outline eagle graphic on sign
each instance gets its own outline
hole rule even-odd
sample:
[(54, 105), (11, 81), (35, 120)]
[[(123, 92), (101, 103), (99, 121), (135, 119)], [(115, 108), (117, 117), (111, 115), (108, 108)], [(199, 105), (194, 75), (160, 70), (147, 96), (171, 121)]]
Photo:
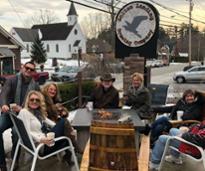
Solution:
[(139, 35), (137, 29), (142, 22), (143, 21), (148, 19), (148, 17), (146, 16), (137, 16), (135, 17), (134, 17), (133, 21), (130, 23), (127, 21), (124, 22), (127, 24), (122, 26), (126, 29), (124, 30), (126, 30), (133, 33), (140, 38), (141, 38), (141, 37), (140, 33)]

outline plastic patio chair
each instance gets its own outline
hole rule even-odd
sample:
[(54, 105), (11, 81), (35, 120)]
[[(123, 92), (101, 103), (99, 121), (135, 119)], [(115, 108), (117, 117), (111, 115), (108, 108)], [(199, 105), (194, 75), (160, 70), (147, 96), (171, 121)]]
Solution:
[(73, 145), (71, 141), (68, 137), (63, 137), (65, 136), (59, 137), (54, 139), (55, 142), (62, 140), (66, 140), (68, 142), (68, 146), (62, 148), (54, 152), (44, 156), (40, 156), (39, 154), (41, 149), (45, 144), (41, 143), (36, 147), (34, 144), (34, 142), (31, 136), (27, 131), (22, 120), (17, 117), (14, 113), (10, 112), (9, 114), (15, 129), (19, 137), (13, 160), (10, 171), (13, 171), (17, 156), (20, 146), (22, 147), (28, 152), (32, 155), (33, 155), (33, 159), (32, 164), (30, 171), (34, 171), (37, 159), (43, 160), (48, 158), (61, 152), (66, 150), (70, 150), (71, 151), (75, 166), (76, 170), (77, 171), (79, 171), (79, 168)]
[[(204, 171), (205, 169), (205, 150), (198, 146), (183, 139), (181, 137), (173, 136), (174, 137), (170, 137), (166, 143), (166, 144), (163, 155), (161, 161), (159, 171), (163, 171), (163, 164), (165, 160), (165, 158), (168, 153), (170, 149), (177, 151), (178, 151), (183, 158), (186, 158), (187, 161), (191, 161), (192, 164), (190, 165), (194, 165), (195, 169), (198, 171), (199, 171), (199, 169), (196, 169), (196, 166), (200, 167), (200, 169), (202, 171), (202, 170)], [(196, 158), (188, 154), (180, 152), (178, 149), (172, 146), (171, 146), (170, 142), (174, 140), (178, 140), (177, 141), (185, 143), (194, 147), (198, 149), (201, 154), (201, 157), (200, 158)], [(191, 170), (194, 168), (190, 168)]]

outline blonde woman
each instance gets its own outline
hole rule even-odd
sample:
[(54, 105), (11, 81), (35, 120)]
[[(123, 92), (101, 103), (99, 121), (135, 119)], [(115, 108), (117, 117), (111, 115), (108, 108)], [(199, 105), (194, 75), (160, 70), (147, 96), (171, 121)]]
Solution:
[(130, 86), (125, 94), (125, 98), (126, 100), (125, 104), (129, 106), (131, 106), (131, 108), (136, 110), (136, 112), (142, 119), (151, 117), (150, 116), (151, 106), (151, 96), (149, 90), (145, 87), (143, 86), (144, 78), (143, 80), (143, 75), (139, 73), (134, 73), (131, 77), (132, 81)]
[[(47, 116), (46, 107), (43, 95), (39, 92), (35, 91), (30, 91), (27, 97), (25, 102), (25, 106), (20, 112), (18, 116), (23, 122), (28, 132), (29, 132), (36, 143), (43, 143), (46, 145), (44, 149), (44, 154), (48, 154), (63, 146), (66, 146), (65, 142), (61, 141), (62, 142), (55, 143), (55, 145), (50, 147), (50, 146), (53, 142), (50, 138), (46, 137), (46, 132), (50, 131), (55, 133), (55, 137), (66, 136), (64, 129), (65, 127), (65, 123), (66, 123), (65, 119), (61, 119), (60, 121), (56, 123), (48, 119)], [(71, 160), (71, 153), (70, 151), (66, 151), (66, 153), (64, 157), (65, 161), (69, 164), (73, 164)]]

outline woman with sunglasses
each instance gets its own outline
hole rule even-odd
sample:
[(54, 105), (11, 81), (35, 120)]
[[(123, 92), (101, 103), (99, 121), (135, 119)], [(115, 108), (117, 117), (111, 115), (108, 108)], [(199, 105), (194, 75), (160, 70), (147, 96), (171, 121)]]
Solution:
[[(30, 91), (27, 97), (25, 102), (25, 106), (20, 112), (18, 116), (23, 122), (28, 132), (29, 132), (36, 143), (43, 143), (46, 145), (44, 149), (44, 154), (48, 154), (59, 149), (59, 148), (67, 145), (64, 141), (57, 142), (54, 146), (50, 146), (53, 144), (53, 140), (46, 136), (47, 132), (54, 132), (56, 137), (64, 136), (68, 136), (65, 132), (65, 124), (66, 120), (62, 119), (56, 123), (47, 118), (47, 115), (45, 101), (43, 96), (40, 92), (36, 91)], [(66, 155), (62, 158), (70, 165), (74, 164), (71, 160), (71, 153), (70, 151), (66, 151)]]

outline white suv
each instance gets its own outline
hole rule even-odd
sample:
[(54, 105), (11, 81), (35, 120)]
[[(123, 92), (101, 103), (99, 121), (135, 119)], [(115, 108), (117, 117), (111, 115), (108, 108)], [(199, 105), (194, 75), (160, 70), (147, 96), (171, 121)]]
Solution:
[(205, 81), (205, 67), (204, 65), (202, 66), (196, 66), (189, 69), (185, 71), (176, 72), (173, 77), (173, 80), (177, 82), (178, 83), (189, 82), (187, 81), (198, 82)]

